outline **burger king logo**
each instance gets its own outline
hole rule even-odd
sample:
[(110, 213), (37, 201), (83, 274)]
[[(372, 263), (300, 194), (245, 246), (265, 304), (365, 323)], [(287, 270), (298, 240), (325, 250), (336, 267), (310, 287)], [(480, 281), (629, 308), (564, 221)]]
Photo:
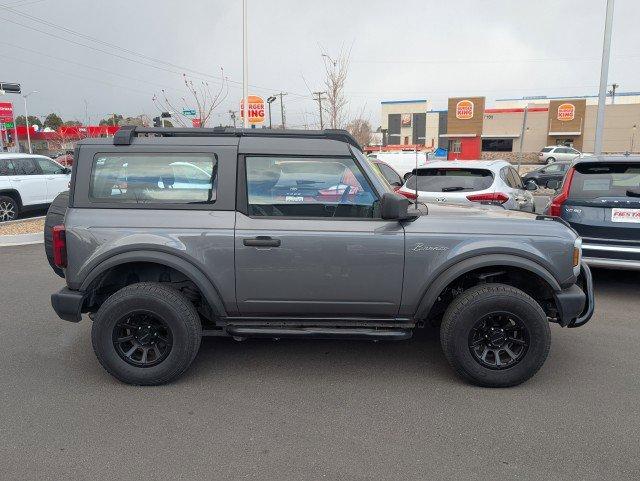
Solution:
[(559, 105), (557, 111), (557, 119), (560, 121), (570, 121), (574, 119), (575, 115), (575, 106), (570, 103), (564, 103)]
[(468, 100), (460, 100), (456, 105), (456, 118), (461, 120), (472, 119), (474, 115), (474, 105), (472, 101)]

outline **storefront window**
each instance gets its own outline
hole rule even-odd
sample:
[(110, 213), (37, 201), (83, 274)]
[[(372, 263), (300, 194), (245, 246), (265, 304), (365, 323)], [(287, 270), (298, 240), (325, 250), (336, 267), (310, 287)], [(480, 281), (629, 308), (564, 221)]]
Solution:
[(504, 139), (497, 138), (493, 139), (482, 139), (482, 151), (491, 152), (509, 152), (513, 151), (513, 139)]

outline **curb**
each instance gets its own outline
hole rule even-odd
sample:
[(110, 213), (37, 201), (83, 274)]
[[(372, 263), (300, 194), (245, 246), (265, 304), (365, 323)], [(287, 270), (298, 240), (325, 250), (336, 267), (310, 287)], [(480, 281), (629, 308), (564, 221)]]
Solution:
[(25, 234), (11, 235), (4, 235), (0, 236), (0, 247), (15, 246), (28, 245), (35, 244), (39, 244), (44, 242), (44, 236), (42, 232), (38, 233)]

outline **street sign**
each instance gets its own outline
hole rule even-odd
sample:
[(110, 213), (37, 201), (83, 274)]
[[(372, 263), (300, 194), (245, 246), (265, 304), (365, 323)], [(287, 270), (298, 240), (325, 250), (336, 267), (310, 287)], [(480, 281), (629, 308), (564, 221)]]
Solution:
[(4, 125), (5, 129), (13, 129), (14, 127), (14, 123), (12, 122), (5, 122)]
[(196, 118), (192, 119), (192, 126), (195, 128), (200, 128), (201, 126), (201, 119), (199, 118)]
[(4, 123), (13, 122), (13, 107), (12, 103), (8, 102), (0, 102), (0, 123)]
[[(253, 125), (262, 123), (265, 119), (265, 102), (261, 97), (253, 95), (248, 96), (248, 122)], [(241, 118), (244, 118), (244, 98), (241, 102), (240, 109)]]
[(8, 93), (13, 93), (20, 94), (21, 92), (21, 88), (20, 84), (14, 83), (10, 83), (0, 82), (0, 90), (5, 92)]
[(186, 116), (196, 116), (196, 110), (194, 109), (183, 109), (183, 115)]

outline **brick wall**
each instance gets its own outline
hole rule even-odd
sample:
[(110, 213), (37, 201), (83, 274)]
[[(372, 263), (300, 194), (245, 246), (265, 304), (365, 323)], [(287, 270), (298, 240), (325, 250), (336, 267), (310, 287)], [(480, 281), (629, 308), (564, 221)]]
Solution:
[(497, 159), (509, 161), (513, 164), (517, 164), (522, 155), (522, 164), (540, 164), (538, 157), (538, 152), (524, 152), (521, 154), (517, 152), (486, 152), (482, 151), (481, 154), (481, 160), (495, 160)]

